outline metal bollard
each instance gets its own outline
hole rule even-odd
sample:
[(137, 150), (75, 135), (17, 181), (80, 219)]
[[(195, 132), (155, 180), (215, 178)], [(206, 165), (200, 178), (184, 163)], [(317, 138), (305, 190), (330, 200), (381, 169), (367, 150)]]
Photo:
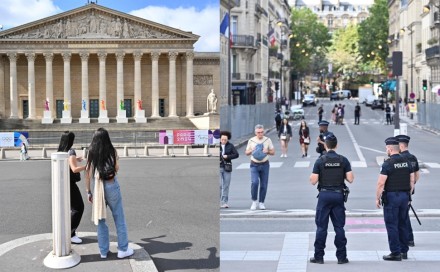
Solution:
[(5, 153), (5, 151), (2, 147), (0, 154), (0, 159), (5, 159), (6, 158)]
[(144, 150), (144, 156), (149, 156), (149, 152), (148, 145), (145, 145)]
[(189, 156), (188, 145), (186, 145), (184, 146), (183, 155), (188, 156)]
[(123, 154), (125, 154), (122, 156), (127, 157), (128, 157), (128, 150), (127, 146), (124, 146)]
[(87, 148), (83, 148), (82, 151), (82, 157), (84, 160), (88, 158), (87, 157), (88, 151), (87, 153), (88, 149)]
[(47, 148), (43, 147), (42, 152), (42, 158), (47, 158), (47, 154), (46, 149)]
[(64, 152), (51, 153), (52, 171), (52, 208), (53, 250), (48, 254), (44, 260), (44, 266), (55, 269), (69, 268), (75, 266), (80, 262), (81, 258), (76, 252), (71, 249), (71, 227), (70, 192), (70, 178), (68, 158), (68, 153)]

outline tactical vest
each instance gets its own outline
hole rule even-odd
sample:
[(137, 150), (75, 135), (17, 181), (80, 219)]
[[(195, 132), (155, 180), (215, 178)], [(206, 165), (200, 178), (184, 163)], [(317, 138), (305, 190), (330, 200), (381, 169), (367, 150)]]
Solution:
[(400, 156), (397, 158), (391, 158), (386, 161), (390, 164), (392, 170), (390, 175), (387, 178), (385, 185), (385, 191), (410, 191), (411, 188), (410, 183), (410, 177), (409, 162), (405, 157)]
[(324, 187), (343, 186), (345, 177), (343, 159), (342, 155), (338, 155), (338, 157), (329, 157), (328, 155), (324, 155), (321, 157), (323, 168), (319, 176), (319, 186)]
[(418, 162), (417, 158), (412, 154), (407, 151), (405, 152), (400, 153), (401, 156), (405, 158), (410, 162), (413, 169), (413, 171), (419, 171)]

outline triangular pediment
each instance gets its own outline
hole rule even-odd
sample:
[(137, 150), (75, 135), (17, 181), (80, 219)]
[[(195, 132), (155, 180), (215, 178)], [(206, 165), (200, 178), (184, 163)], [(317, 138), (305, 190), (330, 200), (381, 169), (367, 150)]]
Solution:
[(85, 6), (39, 20), (0, 32), (0, 39), (28, 40), (28, 39), (51, 40), (64, 40), (68, 41), (89, 39), (98, 40), (128, 40), (137, 39), (150, 40), (154, 39), (167, 40), (192, 40), (194, 44), (198, 40), (199, 36), (194, 34), (160, 24), (138, 17), (127, 14), (95, 4), (87, 4)]

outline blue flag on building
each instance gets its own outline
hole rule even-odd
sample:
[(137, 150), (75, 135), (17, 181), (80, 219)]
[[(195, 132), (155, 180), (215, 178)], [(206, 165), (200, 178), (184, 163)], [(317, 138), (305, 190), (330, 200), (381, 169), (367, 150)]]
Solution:
[(220, 25), (220, 33), (224, 35), (226, 34), (226, 31), (229, 26), (229, 15), (230, 14), (226, 13), (225, 14), (222, 21)]

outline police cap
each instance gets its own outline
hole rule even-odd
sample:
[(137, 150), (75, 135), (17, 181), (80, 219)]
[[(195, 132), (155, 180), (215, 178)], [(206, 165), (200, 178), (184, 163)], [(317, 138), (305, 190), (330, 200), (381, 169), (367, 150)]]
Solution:
[(410, 140), (410, 137), (406, 135), (398, 135), (394, 137), (398, 138), (397, 139), (399, 143), (406, 143), (408, 144)]
[(321, 126), (327, 126), (330, 124), (328, 123), (330, 122), (323, 120), (319, 122), (318, 125)]
[(324, 137), (324, 139), (327, 143), (327, 141), (333, 141), (331, 142), (337, 141), (337, 139), (335, 135), (331, 132), (327, 133)]
[(398, 145), (399, 143), (396, 137), (390, 137), (385, 140), (386, 145)]

